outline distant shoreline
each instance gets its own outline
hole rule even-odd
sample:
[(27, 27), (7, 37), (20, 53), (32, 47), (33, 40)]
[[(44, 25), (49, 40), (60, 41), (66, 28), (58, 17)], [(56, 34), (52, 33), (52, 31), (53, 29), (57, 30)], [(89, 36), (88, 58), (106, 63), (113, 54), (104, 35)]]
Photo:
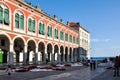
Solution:
[(91, 57), (92, 60), (102, 60), (110, 58), (116, 58), (114, 57)]

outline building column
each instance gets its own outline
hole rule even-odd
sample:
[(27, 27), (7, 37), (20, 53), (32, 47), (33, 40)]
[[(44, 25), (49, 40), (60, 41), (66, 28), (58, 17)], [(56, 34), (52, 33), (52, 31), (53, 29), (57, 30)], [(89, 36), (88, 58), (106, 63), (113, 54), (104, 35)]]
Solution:
[(78, 57), (77, 52), (77, 48), (75, 48), (75, 62), (77, 62), (77, 55)]
[(10, 47), (9, 58), (9, 62), (8, 60), (9, 65), (13, 65), (14, 64), (14, 60), (13, 53), (14, 52), (13, 47), (13, 42), (10, 43)]
[(71, 48), (71, 62), (73, 62), (73, 48)]
[(69, 47), (68, 50), (67, 55), (68, 53), (67, 58), (67, 62), (70, 62), (70, 58), (69, 57), (70, 53), (69, 52)]
[(44, 56), (43, 55), (44, 59), (43, 63), (46, 64), (46, 60), (47, 50), (47, 45), (45, 45), (45, 49)]
[(58, 55), (57, 58), (57, 63), (60, 64), (61, 62), (61, 58), (60, 47), (59, 48), (57, 55)]
[(27, 63), (27, 45), (26, 43), (24, 47), (23, 60), (23, 64), (26, 65)]
[(65, 63), (65, 48), (64, 46), (63, 57), (63, 63)]
[(38, 46), (37, 44), (36, 49), (34, 60), (34, 64), (38, 64)]

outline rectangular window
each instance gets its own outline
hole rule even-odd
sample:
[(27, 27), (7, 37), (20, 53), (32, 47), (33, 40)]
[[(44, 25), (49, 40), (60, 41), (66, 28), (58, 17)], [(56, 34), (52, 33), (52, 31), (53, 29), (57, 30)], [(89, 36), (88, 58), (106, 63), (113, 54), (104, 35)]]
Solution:
[(75, 37), (73, 37), (73, 43), (75, 43)]
[(79, 38), (76, 39), (76, 44), (80, 43), (79, 42)]
[(22, 14), (20, 17), (20, 29), (24, 30), (24, 16)]
[(5, 9), (4, 12), (4, 24), (9, 25), (10, 21), (9, 23), (9, 13), (8, 9)]
[(1, 41), (1, 46), (5, 46), (5, 40), (3, 38)]
[(65, 33), (65, 41), (68, 41), (68, 35), (69, 34)]
[(19, 21), (15, 21), (15, 27), (18, 28), (19, 28)]
[(2, 20), (3, 16), (3, 11), (1, 7), (0, 8), (0, 23), (2, 23), (3, 19)]
[(62, 30), (60, 33), (60, 39), (63, 40), (64, 40), (64, 36)]
[(69, 41), (72, 43), (72, 35), (70, 35)]

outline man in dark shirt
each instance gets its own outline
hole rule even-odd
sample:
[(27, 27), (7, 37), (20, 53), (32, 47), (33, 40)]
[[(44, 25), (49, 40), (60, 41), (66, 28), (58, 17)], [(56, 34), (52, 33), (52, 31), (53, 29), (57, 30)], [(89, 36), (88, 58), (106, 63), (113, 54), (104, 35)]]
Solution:
[(118, 56), (116, 56), (114, 63), (114, 75), (112, 76), (116, 77), (114, 76), (119, 76), (119, 63)]

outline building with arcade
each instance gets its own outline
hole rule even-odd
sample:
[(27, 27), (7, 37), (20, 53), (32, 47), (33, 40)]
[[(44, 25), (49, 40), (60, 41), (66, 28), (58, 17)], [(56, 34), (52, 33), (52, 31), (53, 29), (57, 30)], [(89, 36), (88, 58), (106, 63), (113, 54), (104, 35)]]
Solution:
[[(40, 7), (36, 6), (32, 6), (32, 4), (30, 3), (28, 3), (23, 0), (0, 0), (0, 48), (3, 52), (2, 59), (2, 63), (7, 63), (12, 65), (21, 63), (22, 64), (35, 64), (48, 63), (48, 62), (52, 64), (59, 63), (64, 63), (68, 62), (68, 63), (80, 61), (80, 54), (79, 50), (80, 42), (80, 31), (74, 28), (69, 26), (68, 24), (64, 24), (62, 21), (62, 19), (60, 20), (58, 20), (56, 15), (55, 15), (52, 17), (45, 13)], [(90, 45), (86, 46), (89, 47), (89, 46)]]

